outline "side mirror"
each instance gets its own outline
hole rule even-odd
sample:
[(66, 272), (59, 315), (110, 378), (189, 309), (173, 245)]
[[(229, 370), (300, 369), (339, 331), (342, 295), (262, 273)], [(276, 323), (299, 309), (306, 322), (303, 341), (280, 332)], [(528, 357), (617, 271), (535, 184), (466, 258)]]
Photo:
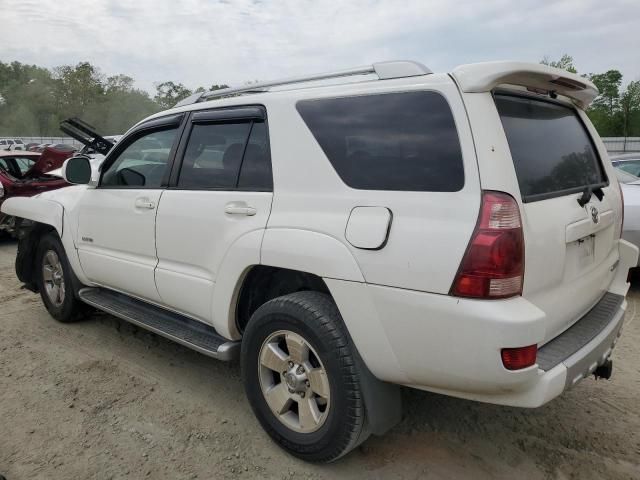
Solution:
[(92, 172), (90, 161), (86, 156), (76, 156), (68, 159), (64, 162), (62, 169), (62, 176), (68, 183), (75, 184), (89, 184), (91, 180)]

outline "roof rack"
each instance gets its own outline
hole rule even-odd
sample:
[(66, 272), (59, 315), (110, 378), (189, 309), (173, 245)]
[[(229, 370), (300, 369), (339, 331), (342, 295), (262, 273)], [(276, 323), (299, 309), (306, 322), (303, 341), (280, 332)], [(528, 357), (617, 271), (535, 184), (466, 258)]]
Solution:
[(365, 66), (318, 74), (257, 83), (242, 87), (235, 87), (205, 92), (198, 92), (177, 103), (174, 107), (179, 107), (203, 101), (235, 95), (250, 93), (263, 93), (272, 87), (296, 84), (361, 75), (377, 74), (379, 80), (410, 77), (430, 74), (433, 72), (422, 64), (414, 61), (387, 61)]

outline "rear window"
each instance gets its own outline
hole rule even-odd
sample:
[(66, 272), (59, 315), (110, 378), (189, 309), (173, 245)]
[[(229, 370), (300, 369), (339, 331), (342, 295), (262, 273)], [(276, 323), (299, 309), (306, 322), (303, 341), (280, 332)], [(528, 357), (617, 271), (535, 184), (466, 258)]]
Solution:
[(297, 109), (338, 174), (347, 185), (356, 189), (379, 190), (452, 192), (460, 190), (464, 184), (464, 175), (461, 149), (452, 113), (446, 101), (440, 94), (433, 92), (409, 92), (302, 101), (298, 102)]
[(574, 110), (558, 103), (525, 97), (502, 94), (495, 94), (495, 101), (511, 151), (523, 201), (528, 202), (536, 201), (581, 191), (587, 186), (605, 186), (606, 180), (599, 158), (586, 128)]

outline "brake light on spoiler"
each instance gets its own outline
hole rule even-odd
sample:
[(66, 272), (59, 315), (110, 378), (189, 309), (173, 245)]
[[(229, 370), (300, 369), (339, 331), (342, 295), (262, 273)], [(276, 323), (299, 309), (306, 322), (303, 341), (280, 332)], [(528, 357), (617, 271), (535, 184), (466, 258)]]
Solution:
[(521, 295), (524, 270), (524, 239), (519, 208), (515, 199), (506, 193), (493, 191), (483, 191), (482, 202), (478, 221), (450, 291), (450, 295), (481, 299), (501, 299)]

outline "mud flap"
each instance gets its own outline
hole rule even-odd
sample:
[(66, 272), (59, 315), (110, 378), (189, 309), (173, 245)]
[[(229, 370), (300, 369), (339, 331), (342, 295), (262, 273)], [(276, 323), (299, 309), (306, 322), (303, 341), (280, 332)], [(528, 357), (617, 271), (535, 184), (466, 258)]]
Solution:
[(399, 423), (402, 419), (402, 410), (401, 391), (400, 386), (382, 381), (375, 377), (368, 368), (356, 350), (355, 354), (355, 358), (360, 378), (360, 382), (363, 394), (366, 413), (366, 422), (357, 444), (362, 443), (371, 434), (378, 436), (382, 435)]

